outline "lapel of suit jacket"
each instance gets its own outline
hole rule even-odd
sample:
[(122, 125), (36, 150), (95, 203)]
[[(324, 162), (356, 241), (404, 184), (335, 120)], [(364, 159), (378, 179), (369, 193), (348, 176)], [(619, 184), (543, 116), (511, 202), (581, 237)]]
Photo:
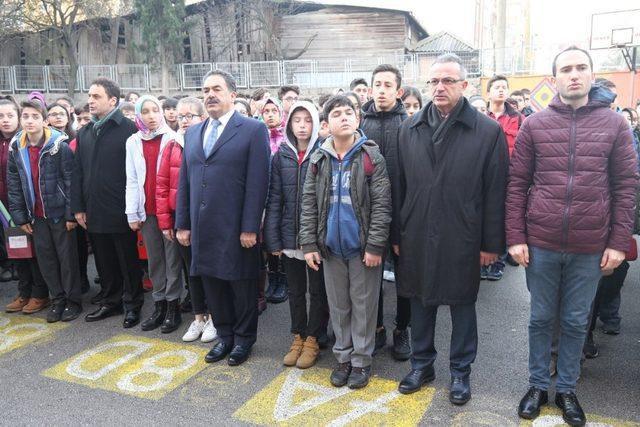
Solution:
[(239, 114), (235, 111), (230, 118), (224, 129), (222, 133), (218, 138), (212, 151), (209, 157), (213, 155), (226, 143), (231, 140), (238, 130), (237, 129), (240, 125), (240, 121), (235, 117)]

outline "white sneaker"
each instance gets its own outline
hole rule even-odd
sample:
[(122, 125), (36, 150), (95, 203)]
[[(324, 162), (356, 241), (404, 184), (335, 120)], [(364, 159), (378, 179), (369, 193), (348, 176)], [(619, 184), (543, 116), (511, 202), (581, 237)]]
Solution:
[(204, 329), (202, 333), (201, 342), (205, 343), (212, 342), (217, 336), (217, 332), (212, 322), (211, 318), (209, 318), (205, 324)]
[(197, 340), (201, 335), (207, 324), (203, 321), (194, 320), (190, 325), (187, 331), (181, 339), (186, 342), (191, 342)]

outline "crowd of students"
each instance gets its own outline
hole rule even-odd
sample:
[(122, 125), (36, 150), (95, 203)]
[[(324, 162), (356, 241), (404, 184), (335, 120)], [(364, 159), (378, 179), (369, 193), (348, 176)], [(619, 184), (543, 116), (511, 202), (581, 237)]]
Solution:
[[(101, 307), (87, 316), (86, 321), (99, 320), (126, 310), (124, 328), (140, 323), (141, 267), (125, 260), (131, 253), (116, 236), (107, 242), (105, 234), (122, 233), (115, 225), (87, 233), (87, 210), (104, 208), (106, 215), (125, 216), (129, 229), (141, 235), (148, 259), (144, 267), (152, 285), (153, 314), (140, 324), (143, 331), (158, 329), (167, 334), (181, 328), (183, 311), (195, 315), (181, 338), (186, 341), (212, 342), (217, 334), (206, 284), (192, 271), (192, 250), (180, 236), (176, 223), (181, 173), (185, 175), (185, 134), (191, 126), (211, 120), (203, 137), (203, 152), (208, 156), (228, 121), (207, 119), (208, 106), (195, 97), (166, 98), (128, 93), (122, 101), (116, 83), (100, 78), (93, 83), (89, 103), (74, 108), (69, 98), (61, 97), (48, 104), (40, 93), (32, 93), (21, 104), (9, 99), (0, 100), (0, 200), (7, 207), (14, 223), (33, 239), (35, 258), (4, 261), (1, 280), (18, 280), (18, 297), (5, 307), (7, 312), (34, 313), (48, 308), (47, 322), (72, 321), (82, 313), (83, 295), (90, 289), (87, 274), (88, 253), (96, 249), (96, 265), (102, 290), (91, 299)], [(392, 185), (406, 172), (399, 170), (402, 132), (424, 120), (440, 131), (448, 116), (429, 116), (422, 107), (429, 103), (418, 88), (403, 86), (401, 73), (392, 65), (379, 65), (369, 80), (355, 79), (348, 90), (314, 99), (305, 98), (297, 86), (283, 86), (274, 97), (264, 88), (246, 97), (233, 97), (235, 113), (262, 121), (267, 130), (270, 161), (268, 191), (259, 241), (262, 255), (260, 278), (254, 282), (258, 297), (255, 303), (260, 314), (271, 303), (289, 302), (292, 342), (282, 364), (303, 369), (313, 366), (326, 342), (329, 319), (336, 339), (332, 350), (339, 364), (330, 376), (333, 386), (365, 387), (370, 379), (372, 356), (387, 343), (382, 304), (382, 277), (401, 283), (400, 253), (391, 224), (398, 208), (392, 201)], [(535, 114), (529, 104), (529, 91), (509, 91), (508, 78), (494, 76), (487, 83), (487, 97), (471, 96), (467, 104), (499, 124), (507, 158), (515, 151), (516, 139), (526, 117)], [(629, 265), (626, 261), (602, 279), (591, 329), (598, 315), (605, 324), (605, 333), (619, 334), (620, 290)], [(399, 293), (395, 313), (392, 354), (399, 361), (412, 357), (412, 341), (409, 332), (414, 302)], [(101, 153), (109, 162), (114, 182), (124, 176), (123, 194), (107, 194), (116, 187), (103, 187), (107, 195), (91, 193), (97, 174), (95, 141), (108, 130), (119, 146)], [(495, 258), (481, 252), (480, 278), (499, 281), (506, 263), (523, 264), (509, 255), (504, 244)], [(463, 405), (470, 397), (467, 369), (452, 381), (451, 402)], [(432, 377), (421, 373), (400, 383), (400, 392), (413, 392)], [(633, 132), (637, 152), (639, 129), (636, 109), (620, 109)], [(500, 174), (506, 176), (506, 160), (496, 147), (496, 182), (499, 187)], [(429, 81), (433, 87), (449, 87), (464, 79), (462, 67), (459, 81), (449, 77)], [(593, 341), (591, 332), (584, 348), (588, 358), (597, 356)], [(115, 108), (98, 111), (101, 93)], [(125, 282), (124, 297), (111, 289), (114, 281)], [(108, 204), (109, 197), (123, 202), (124, 212), (108, 212), (120, 203)], [(111, 119), (119, 123), (117, 136), (106, 123)], [(599, 86), (616, 89), (604, 80)], [(113, 246), (116, 255), (104, 255)], [(219, 360), (215, 354), (206, 361)]]

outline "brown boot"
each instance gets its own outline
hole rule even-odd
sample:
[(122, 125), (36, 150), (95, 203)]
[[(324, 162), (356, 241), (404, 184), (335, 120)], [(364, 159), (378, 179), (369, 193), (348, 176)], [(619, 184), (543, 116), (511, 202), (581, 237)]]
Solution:
[(302, 352), (299, 358), (297, 359), (296, 366), (301, 369), (306, 369), (313, 366), (316, 362), (318, 357), (319, 351), (319, 346), (315, 337), (309, 336), (304, 343), (303, 346)]
[(299, 334), (295, 334), (293, 342), (289, 351), (285, 356), (283, 362), (284, 366), (295, 366), (302, 351), (304, 342)]
[(5, 311), (8, 313), (20, 312), (27, 305), (29, 301), (29, 298), (26, 298), (19, 296), (14, 299), (14, 301), (10, 303), (5, 307)]
[(28, 304), (23, 307), (22, 312), (24, 314), (30, 314), (38, 312), (46, 308), (49, 304), (49, 298), (30, 298)]

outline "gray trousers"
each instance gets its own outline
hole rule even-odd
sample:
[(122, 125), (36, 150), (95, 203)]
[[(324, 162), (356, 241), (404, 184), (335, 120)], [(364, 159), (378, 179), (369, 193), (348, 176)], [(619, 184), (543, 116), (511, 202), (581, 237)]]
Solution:
[(180, 298), (182, 291), (182, 271), (181, 258), (177, 246), (177, 242), (172, 242), (164, 238), (163, 234), (158, 225), (157, 218), (155, 215), (149, 215), (143, 224), (141, 230), (148, 257), (149, 276), (153, 285), (153, 291), (152, 295), (154, 302), (163, 301), (173, 301)]
[(52, 219), (36, 218), (33, 224), (33, 235), (34, 245), (39, 266), (52, 298), (53, 304), (63, 304), (70, 302), (81, 305), (82, 301), (81, 288), (77, 249), (77, 241), (75, 233), (67, 231), (66, 222), (63, 218), (56, 223)]
[(366, 367), (371, 365), (375, 342), (375, 336), (378, 304), (379, 300), (379, 283), (382, 266), (372, 268), (366, 267), (359, 256), (346, 260), (331, 255), (323, 261), (324, 276), (331, 321), (336, 339), (333, 349), (334, 354), (339, 363), (351, 362), (354, 367)]

